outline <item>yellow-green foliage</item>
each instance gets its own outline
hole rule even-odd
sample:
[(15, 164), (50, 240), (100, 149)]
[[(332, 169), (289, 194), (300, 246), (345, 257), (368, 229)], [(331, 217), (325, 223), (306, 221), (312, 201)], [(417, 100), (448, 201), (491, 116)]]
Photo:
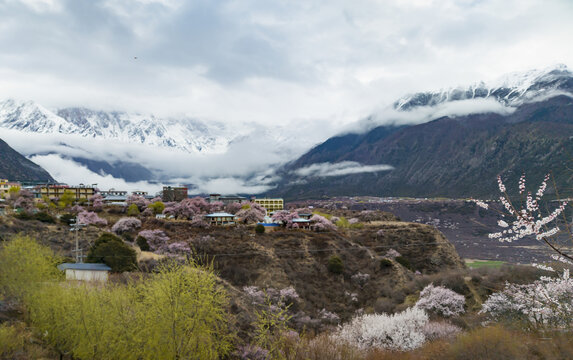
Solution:
[(3, 242), (0, 246), (0, 292), (8, 296), (12, 296), (20, 299), (36, 291), (39, 286), (44, 283), (60, 279), (61, 275), (56, 267), (58, 259), (50, 249), (39, 244), (34, 240), (28, 237), (22, 236), (16, 236), (11, 241)]
[(61, 197), (59, 198), (58, 203), (58, 207), (62, 209), (66, 208), (71, 206), (75, 200), (75, 196), (73, 192), (70, 190), (65, 190)]
[[(171, 262), (158, 266), (158, 272), (144, 279), (133, 280), (127, 284), (109, 284), (55, 281), (53, 255), (50, 250), (39, 245), (29, 238), (20, 237), (4, 244), (0, 250), (0, 278), (2, 282), (2, 291), (7, 294), (20, 296), (27, 311), (28, 319), (38, 337), (62, 354), (67, 353), (78, 359), (216, 359), (224, 357), (230, 352), (231, 346), (226, 313), (227, 298), (211, 268), (200, 267), (192, 261), (184, 265)], [(18, 289), (18, 283), (25, 289), (22, 297)], [(26, 260), (27, 256), (35, 261)]]
[(323, 213), (319, 211), (313, 211), (313, 214), (319, 215), (324, 217), (329, 220), (331, 220), (332, 216), (332, 215), (325, 213)]
[(0, 358), (2, 359), (7, 358), (5, 359), (11, 358), (11, 354), (16, 351), (21, 349), (23, 346), (23, 340), (15, 326), (5, 323), (0, 325)]
[(346, 218), (341, 216), (338, 221), (336, 221), (335, 225), (340, 228), (346, 228), (359, 229), (363, 228), (364, 224), (360, 223), (350, 224), (350, 223)]

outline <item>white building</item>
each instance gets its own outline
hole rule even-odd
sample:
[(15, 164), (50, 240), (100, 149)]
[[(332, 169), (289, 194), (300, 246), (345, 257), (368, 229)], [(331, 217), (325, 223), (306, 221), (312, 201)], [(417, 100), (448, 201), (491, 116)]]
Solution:
[(58, 270), (65, 271), (66, 276), (66, 280), (94, 281), (101, 281), (106, 282), (108, 279), (108, 275), (111, 268), (105, 264), (97, 263), (64, 263), (57, 266)]

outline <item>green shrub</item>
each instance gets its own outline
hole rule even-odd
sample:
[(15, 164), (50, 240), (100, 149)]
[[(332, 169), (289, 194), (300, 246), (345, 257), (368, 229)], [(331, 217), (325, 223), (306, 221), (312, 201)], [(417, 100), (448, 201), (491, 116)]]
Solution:
[(255, 232), (258, 234), (262, 234), (265, 232), (265, 228), (264, 225), (261, 224), (257, 224), (255, 227)]
[(111, 268), (113, 272), (118, 272), (131, 271), (136, 269), (137, 260), (135, 250), (128, 245), (124, 243), (121, 239), (114, 235), (109, 233), (103, 233), (96, 241), (88, 253), (87, 262), (92, 263), (99, 263), (103, 262)]
[(154, 214), (160, 214), (164, 211), (165, 207), (165, 204), (162, 202), (160, 200), (149, 205), (148, 208), (151, 208)]
[(147, 241), (147, 239), (142, 236), (138, 236), (136, 239), (136, 243), (140, 248), (143, 251), (150, 251), (150, 247)]
[(21, 211), (16, 214), (13, 216), (20, 220), (30, 220), (34, 219), (34, 218), (33, 214), (28, 213), (23, 211)]
[(18, 331), (15, 326), (11, 326), (7, 323), (2, 323), (4, 324), (0, 324), (0, 358), (4, 359), (5, 358), (7, 359), (12, 358), (13, 353), (18, 350), (23, 348), (23, 338), (19, 335)]
[(63, 224), (69, 225), (73, 223), (72, 219), (73, 220), (75, 221), (76, 216), (70, 213), (65, 213), (60, 216), (60, 222)]
[(404, 267), (410, 270), (412, 270), (412, 268), (411, 264), (409, 260), (403, 256), (399, 256), (395, 258), (395, 261), (402, 265)]
[(328, 263), (328, 270), (333, 273), (336, 274), (340, 274), (342, 273), (344, 269), (344, 265), (342, 260), (339, 256), (335, 255), (333, 255), (329, 258)]
[(392, 267), (393, 265), (392, 261), (386, 258), (384, 258), (380, 260), (380, 269), (383, 270)]
[(42, 222), (47, 223), (55, 224), (56, 221), (54, 217), (47, 213), (42, 211), (43, 212), (39, 212), (34, 215), (34, 219), (35, 219)]
[(140, 214), (140, 211), (137, 205), (136, 204), (132, 204), (128, 206), (127, 215), (130, 216), (136, 216)]
[(134, 238), (132, 234), (126, 232), (121, 234), (122, 239), (127, 242), (131, 242), (130, 243), (134, 241)]

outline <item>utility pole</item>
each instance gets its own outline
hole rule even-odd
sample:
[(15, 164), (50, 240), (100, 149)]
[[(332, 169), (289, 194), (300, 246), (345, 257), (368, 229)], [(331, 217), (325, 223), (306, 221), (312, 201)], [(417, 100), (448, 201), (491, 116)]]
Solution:
[(83, 257), (84, 259), (83, 251), (84, 250), (79, 248), (79, 230), (87, 225), (83, 224), (82, 224), (78, 222), (78, 218), (76, 215), (76, 218), (70, 220), (74, 223), (69, 225), (71, 227), (70, 231), (75, 231), (75, 249), (71, 251), (75, 257), (76, 263), (83, 263)]

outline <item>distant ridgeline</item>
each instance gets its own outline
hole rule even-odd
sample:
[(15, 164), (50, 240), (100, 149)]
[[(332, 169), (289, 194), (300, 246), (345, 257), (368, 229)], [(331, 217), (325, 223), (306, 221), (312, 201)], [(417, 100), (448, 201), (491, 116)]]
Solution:
[[(410, 126), (381, 126), (362, 134), (350, 134), (334, 137), (317, 146), (281, 170), (282, 179), (273, 193), (288, 199), (318, 198), (345, 195), (401, 196), (416, 197), (476, 197), (493, 198), (498, 196), (496, 177), (501, 174), (506, 184), (517, 184), (522, 173), (526, 174), (529, 185), (538, 186), (546, 173), (551, 172), (555, 178), (560, 198), (572, 197), (573, 167), (573, 75), (568, 70), (560, 68), (538, 76), (517, 90), (506, 89), (491, 91), (482, 89), (478, 92), (460, 92), (454, 100), (464, 100), (473, 93), (485, 98), (489, 91), (491, 97), (505, 106), (509, 103), (516, 110), (508, 115), (485, 113), (453, 117), (444, 116), (423, 124)], [(397, 111), (411, 111), (417, 106), (430, 106), (449, 101), (448, 94), (417, 94), (395, 104)], [(336, 164), (348, 165), (346, 172), (327, 171), (336, 168)], [(393, 169), (371, 171), (382, 164), (390, 165)], [(548, 189), (547, 198), (556, 196)], [(312, 171), (320, 168), (325, 171)]]
[(41, 167), (28, 159), (10, 147), (7, 143), (0, 139), (0, 179), (8, 179), (12, 181), (19, 181), (23, 183), (54, 183), (55, 181), (49, 173)]

